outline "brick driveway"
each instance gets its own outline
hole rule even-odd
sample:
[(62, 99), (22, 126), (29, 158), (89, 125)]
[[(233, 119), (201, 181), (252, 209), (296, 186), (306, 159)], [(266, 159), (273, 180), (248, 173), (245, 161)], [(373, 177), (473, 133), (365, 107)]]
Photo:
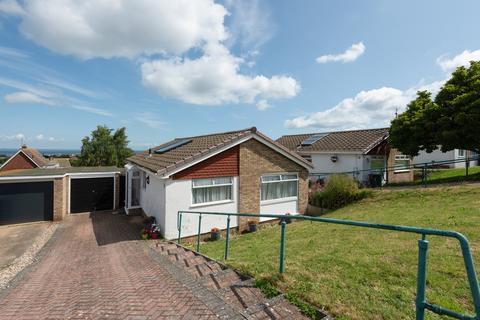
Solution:
[(137, 217), (130, 217), (108, 213), (70, 215), (40, 253), (39, 262), (26, 269), (14, 281), (11, 287), (0, 292), (0, 319), (175, 319), (211, 319), (216, 318), (215, 314), (205, 301), (207, 297), (184, 285), (164, 266), (153, 258), (147, 244), (137, 240), (140, 228)]

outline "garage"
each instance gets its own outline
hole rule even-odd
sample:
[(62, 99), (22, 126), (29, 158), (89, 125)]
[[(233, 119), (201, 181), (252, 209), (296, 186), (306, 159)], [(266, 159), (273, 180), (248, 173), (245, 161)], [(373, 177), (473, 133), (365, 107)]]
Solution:
[(46, 182), (10, 183), (0, 183), (0, 225), (50, 220), (53, 220), (53, 181), (44, 181)]
[(112, 210), (114, 207), (114, 195), (115, 191), (114, 184), (114, 177), (92, 178), (73, 178), (72, 176), (71, 181), (70, 193), (71, 197), (70, 202), (70, 213), (75, 213), (95, 211), (106, 210)]

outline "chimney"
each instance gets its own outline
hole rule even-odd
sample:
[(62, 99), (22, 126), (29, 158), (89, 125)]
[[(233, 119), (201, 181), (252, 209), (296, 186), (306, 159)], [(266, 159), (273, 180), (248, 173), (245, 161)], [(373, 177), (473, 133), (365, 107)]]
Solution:
[(27, 147), (27, 145), (26, 144), (22, 144), (21, 148), (24, 149), (28, 148)]

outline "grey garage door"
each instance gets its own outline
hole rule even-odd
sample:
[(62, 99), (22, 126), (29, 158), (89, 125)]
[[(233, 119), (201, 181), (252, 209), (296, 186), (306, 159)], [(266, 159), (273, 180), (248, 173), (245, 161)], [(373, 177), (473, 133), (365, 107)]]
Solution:
[(18, 223), (39, 221), (48, 220), (53, 220), (53, 182), (36, 182), (14, 183), (0, 183), (0, 225)]
[(96, 210), (109, 210), (113, 209), (114, 191), (114, 178), (82, 178), (80, 179), (71, 179), (71, 199), (70, 212), (73, 213), (88, 212)]

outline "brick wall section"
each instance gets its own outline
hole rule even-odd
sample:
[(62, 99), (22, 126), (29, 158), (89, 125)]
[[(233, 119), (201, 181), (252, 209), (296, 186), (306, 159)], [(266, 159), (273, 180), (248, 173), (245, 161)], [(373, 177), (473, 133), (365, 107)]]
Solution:
[[(410, 182), (414, 180), (414, 170), (412, 169), (407, 172), (401, 172), (395, 173), (394, 170), (389, 170), (388, 175), (388, 183), (393, 183)], [(395, 155), (400, 154), (401, 154), (397, 149), (392, 148), (390, 151), (387, 162), (387, 166), (392, 168), (395, 164)]]
[(172, 179), (187, 179), (210, 178), (215, 177), (238, 176), (239, 168), (239, 147), (235, 146), (200, 163), (186, 169), (174, 175)]
[(54, 202), (54, 221), (58, 221), (63, 219), (66, 215), (68, 211), (68, 202), (69, 192), (68, 188), (69, 184), (69, 177), (59, 178), (54, 180), (54, 196), (53, 194)]
[[(308, 200), (308, 170), (265, 145), (253, 139), (244, 142), (240, 145), (239, 170), (239, 213), (260, 213), (260, 192), (261, 184), (260, 179), (263, 174), (272, 173), (297, 172), (299, 176), (298, 199), (298, 211), (305, 214)], [(241, 217), (239, 223), (240, 230), (247, 229), (247, 217)]]
[(114, 210), (119, 209), (120, 195), (120, 176), (117, 174), (116, 173), (114, 180), (114, 191), (115, 193), (114, 198), (115, 196)]
[(20, 152), (5, 165), (1, 170), (1, 171), (5, 171), (19, 169), (30, 169), (37, 168), (37, 165), (36, 165), (26, 156), (21, 152)]

